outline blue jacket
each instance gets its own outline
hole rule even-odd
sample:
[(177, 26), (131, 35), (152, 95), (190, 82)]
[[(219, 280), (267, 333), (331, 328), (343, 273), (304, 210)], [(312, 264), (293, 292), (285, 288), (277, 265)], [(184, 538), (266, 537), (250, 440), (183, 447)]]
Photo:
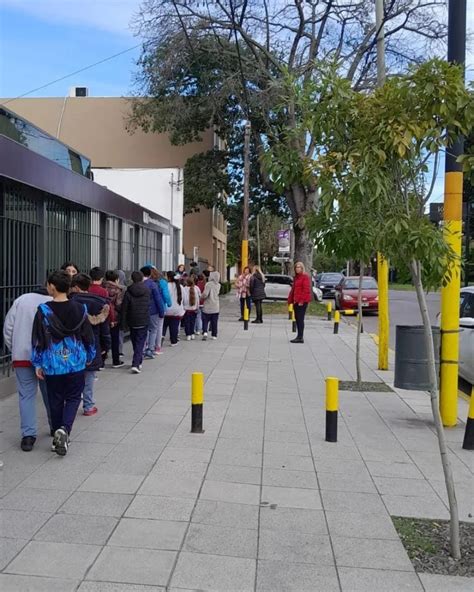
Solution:
[(150, 306), (150, 315), (154, 315), (158, 314), (162, 318), (164, 317), (165, 307), (163, 299), (161, 293), (156, 284), (151, 278), (147, 278), (143, 283), (147, 286), (151, 293)]
[(162, 298), (168, 308), (172, 306), (172, 302), (171, 297), (168, 286), (168, 282), (163, 278), (161, 278), (158, 282), (158, 283)]

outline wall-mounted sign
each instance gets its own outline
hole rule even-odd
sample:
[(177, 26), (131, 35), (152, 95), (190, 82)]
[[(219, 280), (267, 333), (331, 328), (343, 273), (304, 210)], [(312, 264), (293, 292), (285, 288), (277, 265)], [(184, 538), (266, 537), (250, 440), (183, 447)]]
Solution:
[(143, 212), (143, 223), (146, 224), (150, 224), (156, 226), (157, 226), (162, 229), (167, 233), (169, 233), (169, 227), (161, 221), (158, 219), (151, 216), (148, 212), (144, 211)]
[(291, 240), (290, 239), (290, 232), (292, 231), (288, 230), (281, 230), (277, 231), (278, 249), (279, 253), (290, 253)]

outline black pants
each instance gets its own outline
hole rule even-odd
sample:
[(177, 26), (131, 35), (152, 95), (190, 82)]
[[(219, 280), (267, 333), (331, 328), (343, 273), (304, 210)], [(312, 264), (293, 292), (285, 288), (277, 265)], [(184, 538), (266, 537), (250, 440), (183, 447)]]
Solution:
[(263, 320), (262, 300), (254, 300), (255, 307), (256, 311), (256, 320), (260, 322), (264, 321)]
[(211, 329), (211, 334), (213, 337), (217, 337), (218, 327), (218, 323), (219, 313), (213, 313), (210, 314), (202, 312), (203, 329), (203, 333), (208, 333), (208, 326), (210, 323)]
[(137, 368), (142, 365), (143, 359), (143, 353), (146, 341), (148, 331), (148, 327), (130, 328), (130, 338), (132, 345), (133, 349), (133, 353), (132, 366)]
[(240, 300), (240, 304), (241, 316), (243, 319), (244, 315), (244, 311), (245, 305), (246, 304), (250, 316), (251, 306), (251, 298), (252, 297), (249, 296), (245, 297), (241, 297)]
[(186, 311), (184, 318), (183, 316), (184, 322), (185, 332), (186, 336), (190, 336), (194, 335), (195, 329), (196, 318), (197, 314), (196, 311), (192, 311), (188, 310), (189, 311)]
[(164, 316), (163, 332), (163, 336), (166, 336), (167, 329), (169, 328), (170, 336), (170, 340), (173, 345), (178, 343), (178, 338), (179, 330), (182, 319), (180, 317), (176, 317)]
[(297, 338), (303, 338), (304, 330), (304, 323), (305, 315), (308, 304), (306, 303), (301, 305), (297, 304), (294, 304), (294, 308), (296, 324), (297, 328)]
[(120, 326), (118, 325), (110, 328), (111, 340), (111, 345), (112, 357), (113, 365), (118, 365), (120, 362)]
[(51, 417), (51, 427), (54, 431), (62, 427), (70, 434), (79, 407), (81, 402), (81, 396), (84, 389), (85, 381), (85, 371), (83, 371), (61, 375), (49, 375), (45, 376)]

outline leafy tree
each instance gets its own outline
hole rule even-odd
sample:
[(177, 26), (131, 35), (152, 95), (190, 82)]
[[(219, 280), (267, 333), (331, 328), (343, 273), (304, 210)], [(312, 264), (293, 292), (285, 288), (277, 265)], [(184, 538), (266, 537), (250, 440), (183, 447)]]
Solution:
[[(307, 114), (295, 108), (298, 97), (286, 92), (295, 88), (286, 84), (288, 76), (299, 84), (299, 92), (311, 97), (310, 87), (321, 82), (320, 62), (336, 62), (350, 85), (358, 89), (372, 88), (375, 81), (376, 31), (372, 4), (364, 0), (345, 2), (337, 0), (296, 0), (272, 3), (267, 0), (146, 0), (136, 20), (137, 31), (145, 41), (137, 77), (138, 93), (143, 98), (133, 103), (131, 123), (148, 131), (169, 132), (172, 142), (178, 144), (197, 139), (206, 128), (213, 126), (233, 154), (241, 141), (236, 133), (245, 118), (252, 122), (252, 157), (259, 167), (259, 175), (254, 178), (266, 191), (283, 197), (290, 212), (294, 229), (296, 257), (310, 267), (312, 250), (304, 220), (318, 202), (318, 176), (308, 175), (311, 161), (318, 156), (318, 137), (313, 137), (304, 122)], [(446, 35), (441, 13), (445, 0), (391, 0), (386, 2), (384, 22), (388, 68), (395, 71), (430, 51)], [(315, 115), (321, 123), (335, 112), (336, 105), (329, 92)], [(260, 159), (272, 148), (273, 177)], [(275, 111), (286, 100), (286, 109)]]

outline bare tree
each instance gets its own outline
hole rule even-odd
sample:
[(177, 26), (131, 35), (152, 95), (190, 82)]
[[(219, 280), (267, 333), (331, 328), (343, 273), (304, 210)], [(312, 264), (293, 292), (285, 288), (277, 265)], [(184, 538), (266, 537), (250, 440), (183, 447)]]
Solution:
[[(320, 140), (301, 124), (302, 116), (293, 97), (283, 92), (285, 79), (289, 76), (301, 90), (322, 80), (321, 63), (333, 62), (356, 89), (367, 89), (374, 86), (376, 78), (376, 32), (373, 0), (145, 0), (135, 21), (136, 31), (145, 40), (137, 77), (137, 94), (143, 99), (133, 102), (131, 124), (152, 131), (168, 131), (173, 142), (182, 143), (195, 139), (211, 124), (230, 145), (245, 120), (252, 121), (252, 149), (262, 157), (270, 147), (289, 145), (296, 158), (289, 174), (279, 179), (278, 188), (289, 208), (294, 229), (296, 258), (311, 267), (312, 248), (305, 222), (306, 215), (314, 209), (318, 199), (318, 177), (305, 175), (306, 164), (318, 157)], [(445, 4), (444, 0), (386, 0), (384, 22), (388, 70), (393, 72), (436, 51), (446, 32), (441, 13)], [(262, 164), (260, 181), (269, 190), (275, 190), (275, 177)], [(321, 109), (317, 116), (323, 119), (329, 115)], [(277, 109), (283, 99), (285, 110)]]

